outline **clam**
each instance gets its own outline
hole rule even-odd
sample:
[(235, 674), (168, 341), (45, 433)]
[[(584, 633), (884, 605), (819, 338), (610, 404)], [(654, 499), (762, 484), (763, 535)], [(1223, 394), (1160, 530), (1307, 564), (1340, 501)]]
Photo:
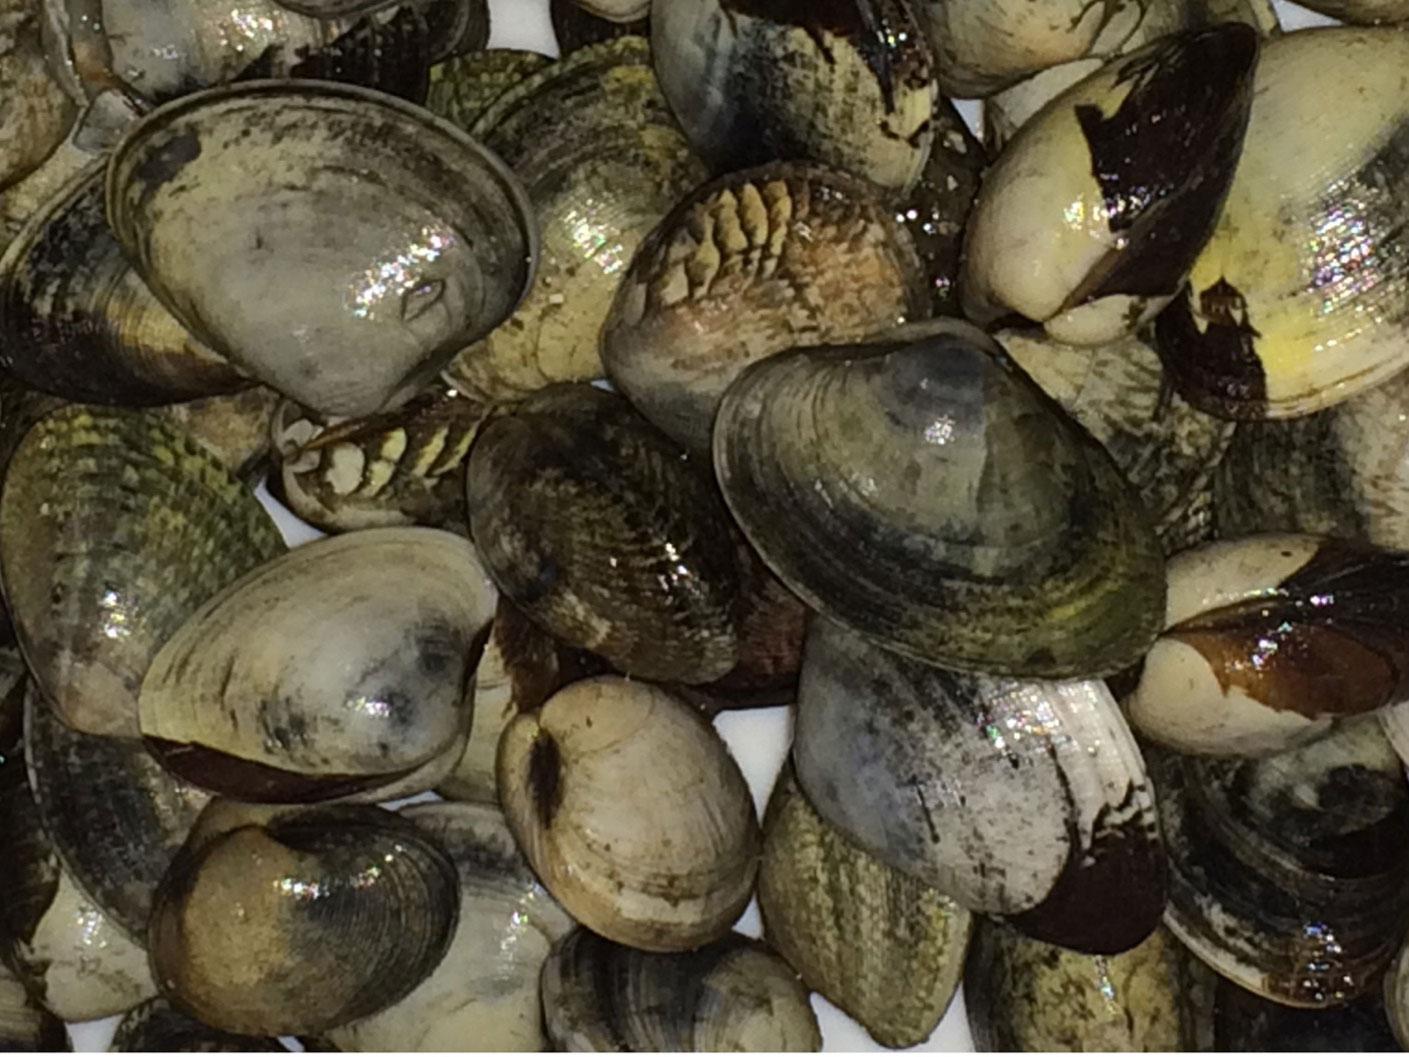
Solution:
[(788, 965), (761, 944), (734, 933), (700, 950), (672, 954), (650, 953), (621, 946), (579, 928), (558, 944), (543, 970), (544, 1015), (549, 1037), (559, 1050), (593, 1051), (678, 1052), (760, 1051), (808, 1052), (820, 1050), (821, 1034), (803, 988)]
[(590, 386), (566, 384), (547, 388), (483, 427), (469, 457), (467, 499), (471, 534), (498, 588), (535, 621), (569, 646), (594, 651), (624, 673), (648, 679), (704, 683), (728, 673), (738, 661), (736, 557), (727, 514), (705, 469), (687, 460), (677, 445), (637, 415), (623, 397)]
[(1409, 551), (1409, 372), (1326, 410), (1296, 419), (1239, 423), (1230, 447), (1215, 475), (1215, 513), (1219, 533), (1225, 537), (1272, 531), (1292, 531), (1360, 539), (1382, 547)]
[(1191, 956), (1167, 929), (1160, 927), (1136, 948), (1111, 956), (1093, 956), (1065, 950), (1032, 939), (1001, 923), (984, 921), (976, 927), (964, 979), (967, 1015), (977, 1049), (982, 1052), (1203, 1051), (1215, 1048), (1212, 1044), (1212, 1011), (1216, 977)]
[(573, 922), (540, 885), (519, 852), (497, 807), (466, 804), (430, 804), (408, 808), (402, 813), (443, 847), (459, 871), (460, 907), (457, 930), (446, 954), (431, 976), (390, 1009), (330, 1031), (325, 1040), (346, 1051), (543, 1051), (548, 1045), (543, 1031), (539, 978), (553, 944), (572, 930)]
[(839, 172), (813, 165), (780, 165), (732, 174), (690, 193), (641, 245), (621, 281), (601, 337), (602, 360), (610, 378), (652, 422), (694, 451), (707, 451), (714, 414), (725, 389), (748, 364), (799, 345), (853, 340), (928, 312), (929, 294), (915, 248), (874, 188)]
[(909, 191), (920, 177), (933, 141), (932, 112), (939, 96), (934, 57), (906, 0), (842, 0), (819, 9), (806, 4), (771, 4), (748, 0), (653, 0), (650, 22), (651, 44), (661, 88), (695, 149), (720, 173), (781, 160), (822, 162), (896, 191)]
[(498, 752), (498, 789), (510, 827), (530, 864), (551, 893), (573, 917), (602, 936), (649, 951), (689, 950), (725, 935), (750, 898), (758, 863), (759, 831), (747, 785), (719, 736), (694, 710), (662, 689), (614, 677), (599, 677), (574, 683), (552, 696), (538, 711), (518, 714), (505, 729)]
[(67, 1051), (71, 1049), (63, 1022), (38, 1005), (15, 976), (0, 964), (0, 1050), (22, 1052), (50, 1052)]
[(485, 111), (506, 92), (553, 62), (548, 56), (535, 52), (516, 49), (493, 48), (450, 59), (432, 68), (426, 108), (468, 131)]
[(550, 13), (555, 36), (561, 53), (565, 55), (587, 46), (624, 36), (649, 36), (649, 3), (640, 6), (639, 16), (632, 12), (623, 17), (602, 15), (595, 10), (598, 5), (586, 5), (574, 0), (551, 0)]
[(1267, 1000), (1221, 978), (1216, 990), (1212, 1049), (1224, 1052), (1401, 1052), (1386, 1014), (1386, 1002), (1373, 988), (1369, 995), (1347, 1005), (1325, 1009), (1298, 1009)]
[(213, 1028), (185, 1014), (164, 999), (157, 998), (143, 1004), (129, 1013), (118, 1025), (110, 1048), (110, 1052), (284, 1052), (288, 1048), (275, 1038), (240, 1035)]
[(0, 774), (0, 828), (6, 835), (10, 848), (0, 864), (0, 881), (7, 895), (0, 912), (3, 929), (0, 952), (40, 1005), (65, 1021), (85, 1021), (123, 1012), (156, 994), (144, 948), (124, 935), (117, 925), (84, 895), (61, 864), (41, 824), (38, 808), (28, 787), (22, 759), (6, 759)]
[(1038, 678), (1092, 677), (1117, 671), (1139, 659), (1156, 637), (1164, 604), (1160, 546), (1140, 501), (1102, 447), (1057, 407), (987, 336), (963, 322), (947, 320), (876, 339), (871, 345), (798, 350), (758, 363), (742, 375), (725, 396), (715, 427), (714, 464), (727, 502), (746, 535), (778, 576), (811, 607), (895, 650), (950, 668)]
[(1372, 717), (1345, 719), (1330, 735), (1304, 746), (1258, 760), (1184, 756), (1151, 747), (1146, 749), (1170, 860), (1170, 897), (1165, 923), (1196, 956), (1231, 981), (1281, 1004), (1311, 1008), (1344, 1004), (1376, 988), (1409, 923), (1409, 851), (1400, 837), (1409, 821), (1409, 791), (1401, 764)]
[(177, 774), (208, 789), (248, 801), (317, 800), (384, 785), (442, 755), (463, 736), (471, 720), (465, 689), (494, 608), (495, 593), (469, 541), (436, 529), (404, 528), (371, 530), (308, 544), (256, 569), (209, 600), (170, 639), (154, 659), (142, 685), (139, 705), (141, 732), (162, 763)]
[(966, 266), (961, 281), (966, 316), (985, 325), (1012, 313), (1039, 323), (1057, 340), (1077, 344), (1100, 344), (1134, 332), (1174, 298), (1212, 231), (1233, 178), (1249, 113), (1258, 47), (1257, 32), (1239, 22), (1167, 36), (1106, 65), (1058, 96), (1018, 132), (986, 177), (965, 237)]
[(1129, 722), (1143, 735), (1179, 751), (1215, 755), (1267, 755), (1326, 733), (1335, 718), (1376, 710), (1409, 699), (1409, 552), (1385, 551), (1363, 544), (1302, 535), (1269, 535), (1219, 542), (1181, 554), (1170, 562), (1166, 629), (1147, 656), (1138, 686), (1127, 702)]
[(3, 0), (0, 4), (0, 85), (4, 86), (5, 106), (0, 114), (0, 191), (39, 167), (64, 138), (76, 117), (75, 105), (48, 66), (41, 41), (39, 5), (31, 0)]
[(1116, 953), (1135, 947), (1155, 929), (1165, 905), (1164, 857), (1144, 763), (1111, 695), (1101, 680), (1052, 683), (969, 675), (931, 667), (879, 648), (828, 620), (816, 619), (809, 630), (800, 685), (793, 754), (799, 785), (821, 818), (881, 861), (935, 887), (969, 909), (1008, 916), (1012, 924), (1033, 938), (1088, 953)]
[(394, 411), (325, 423), (317, 416), (286, 400), (272, 425), (280, 464), (274, 490), (297, 515), (325, 531), (335, 532), (407, 524), (462, 528), (468, 523), (464, 507), (463, 465), (488, 408), (441, 385), (428, 389)]
[(133, 265), (165, 305), (203, 342), (256, 379), (323, 414), (361, 415), (404, 402), (421, 389), (457, 351), (507, 318), (529, 285), (537, 251), (528, 201), (518, 182), (496, 157), (458, 130), (421, 109), (375, 92), (327, 83), (262, 82), (208, 90), (161, 107), (133, 126), (111, 157), (107, 186), (109, 219)]
[(903, 1048), (922, 1043), (938, 1025), (960, 984), (972, 915), (936, 889), (890, 867), (849, 841), (817, 814), (799, 790), (791, 767), (785, 765), (771, 796), (763, 825), (763, 848), (757, 893), (768, 942), (798, 971), (803, 983), (855, 1018), (882, 1047)]
[(641, 242), (687, 191), (707, 176), (670, 113), (653, 74), (646, 40), (633, 36), (582, 49), (504, 92), (478, 119), (470, 132), (511, 166), (526, 187), (539, 224), (541, 247), (535, 283), (513, 317), (456, 356), (443, 376), (464, 394), (478, 400), (513, 399), (555, 382), (592, 380), (603, 373), (598, 340), (622, 272)]
[(144, 942), (155, 890), (209, 796), (163, 769), (138, 739), (80, 734), (64, 724), (31, 692), (25, 708), (25, 751), (30, 783), (42, 823), (63, 866), (86, 899), (117, 925), (130, 941)]
[(1158, 345), (1174, 382), (1191, 402), (1212, 413), (1239, 419), (1294, 417), (1318, 411), (1378, 385), (1408, 366), (1409, 200), (1404, 175), (1409, 162), (1409, 95), (1402, 90), (1402, 71), (1409, 62), (1409, 35), (1394, 29), (1329, 28), (1287, 34), (1266, 43), (1254, 80), (1255, 102), (1237, 172), (1219, 223), (1192, 268), (1187, 289), (1157, 319)]
[(211, 1027), (246, 1035), (318, 1034), (394, 1005), (432, 973), (450, 945), (457, 923), (459, 883), (455, 866), (439, 844), (409, 821), (372, 806), (344, 806), (262, 812), (239, 807), (217, 811), (219, 801), (200, 821), (163, 880), (153, 907), (148, 937), (153, 969), (164, 996)]
[(137, 691), (154, 654), (198, 606), (230, 582), (284, 550), (277, 527), (250, 491), (202, 446), (153, 413), (66, 406), (46, 416), (28, 432), (11, 459), (0, 504), (0, 577), (22, 650), (46, 699), (70, 725), (93, 734), (137, 734)]
[(1167, 555), (1203, 542), (1213, 534), (1213, 479), (1235, 432), (1232, 424), (1202, 413), (1172, 391), (1155, 349), (1142, 338), (1130, 337), (1092, 349), (1063, 345), (1039, 333), (1004, 331), (996, 337), (1016, 363), (1104, 446), (1129, 481), (1135, 486), (1153, 520)]
[(0, 365), (24, 384), (78, 402), (134, 406), (164, 404), (234, 391), (249, 384), (228, 362), (195, 340), (160, 303), (133, 269), (107, 225), (103, 195), (105, 162), (97, 160), (39, 209), (10, 243), (0, 261)]
[(263, 478), (271, 448), (271, 422), (281, 399), (275, 391), (261, 386), (254, 386), (235, 393), (166, 405), (156, 412), (210, 451), (240, 479), (254, 486)]

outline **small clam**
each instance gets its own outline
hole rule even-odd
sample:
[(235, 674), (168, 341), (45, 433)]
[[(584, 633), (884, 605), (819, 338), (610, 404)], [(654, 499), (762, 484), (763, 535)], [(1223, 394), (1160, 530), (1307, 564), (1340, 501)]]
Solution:
[(1179, 294), (1192, 265), (1211, 234), (1233, 178), (1248, 118), (1258, 47), (1257, 32), (1238, 22), (1168, 36), (1110, 63), (1062, 93), (1023, 127), (985, 177), (966, 235), (966, 263), (961, 282), (965, 314), (984, 325), (1012, 313), (1040, 323), (1058, 340), (1078, 344), (1100, 344), (1133, 332)]
[(165, 767), (206, 788), (249, 801), (317, 800), (386, 784), (444, 754), (471, 722), (465, 691), (495, 604), (495, 593), (469, 541), (437, 529), (372, 529), (308, 544), (251, 572), (211, 599), (178, 630), (155, 657), (142, 685), (139, 706), (142, 733)]
[(0, 365), (24, 384), (78, 402), (134, 406), (163, 404), (234, 391), (248, 385), (248, 381), (221, 357), (203, 346), (166, 310), (132, 268), (108, 226), (103, 195), (106, 161), (93, 163), (35, 213), (8, 246), (0, 262)]
[(399, 816), (371, 806), (344, 806), (270, 812), (223, 808), (218, 801), (200, 820), (163, 881), (153, 906), (149, 934), (153, 970), (165, 997), (215, 1029), (249, 1035), (318, 1034), (393, 1005), (430, 975), (449, 947), (458, 918), (459, 882), (454, 864), (433, 838)]
[(726, 387), (749, 364), (798, 345), (854, 340), (928, 312), (929, 296), (914, 245), (872, 186), (818, 165), (780, 165), (733, 174), (691, 192), (641, 245), (622, 279), (601, 336), (601, 358), (612, 381), (658, 426), (696, 452), (707, 450), (715, 412)]
[(1154, 521), (1167, 555), (1208, 540), (1213, 532), (1213, 478), (1233, 436), (1234, 425), (1200, 412), (1171, 390), (1156, 351), (1141, 338), (1131, 337), (1092, 349), (1063, 345), (1039, 333), (1003, 332), (995, 336), (1017, 364), (1105, 447), (1128, 480), (1135, 486)]
[(1386, 1009), (1387, 1001), (1374, 989), (1365, 997), (1336, 1008), (1298, 1009), (1265, 999), (1221, 978), (1216, 988), (1212, 1049), (1223, 1052), (1402, 1052), (1396, 1041)]
[(511, 88), (515, 87), (553, 62), (548, 56), (526, 50), (494, 48), (450, 59), (431, 69), (431, 81), (426, 106), (431, 112), (468, 131), (489, 107)]
[(1033, 938), (1092, 953), (1117, 953), (1139, 944), (1157, 925), (1165, 905), (1164, 861), (1151, 793), (1139, 751), (1103, 681), (1048, 683), (965, 675), (921, 664), (877, 647), (826, 619), (816, 619), (809, 632), (800, 686), (793, 755), (799, 784), (818, 813), (845, 836), (890, 865), (939, 888), (967, 908), (1004, 915)]
[(538, 882), (518, 850), (498, 808), (466, 804), (432, 804), (407, 808), (402, 814), (440, 843), (457, 867), (460, 885), (460, 911), (454, 939), (433, 974), (395, 1005), (372, 1016), (329, 1031), (325, 1041), (347, 1051), (542, 1051), (548, 1047), (541, 1022), (540, 973), (553, 945), (572, 930), (573, 922)]
[(64, 725), (34, 693), (28, 695), (25, 712), (25, 751), (31, 788), (45, 829), (67, 873), (91, 903), (116, 923), (129, 939), (143, 943), (155, 890), (209, 796), (163, 769), (138, 739), (81, 734)]
[(1182, 756), (1152, 747), (1146, 749), (1170, 861), (1170, 900), (1164, 921), (1181, 941), (1216, 972), (1265, 997), (1286, 1005), (1314, 1008), (1344, 1004), (1377, 987), (1409, 924), (1409, 851), (1401, 837), (1409, 823), (1409, 791), (1402, 766), (1372, 717), (1344, 720), (1331, 734), (1305, 746), (1259, 760)]
[(564, 385), (547, 388), (483, 427), (468, 459), (467, 496), (471, 533), (499, 589), (535, 621), (570, 646), (596, 652), (624, 673), (648, 679), (703, 683), (727, 674), (738, 662), (737, 608), (738, 574), (728, 516), (705, 469), (686, 460), (679, 446), (642, 419), (621, 396), (586, 385)]
[(476, 400), (513, 399), (555, 382), (592, 380), (603, 373), (598, 340), (624, 267), (643, 240), (686, 192), (704, 180), (707, 171), (692, 153), (657, 86), (646, 40), (633, 36), (582, 49), (509, 89), (478, 119), (470, 132), (511, 166), (526, 188), (539, 226), (541, 247), (535, 284), (510, 320), (458, 354), (443, 376), (463, 393)]
[(1273, 753), (1324, 734), (1336, 717), (1368, 712), (1409, 699), (1409, 552), (1385, 551), (1361, 544), (1300, 535), (1268, 535), (1215, 543), (1179, 555), (1170, 562), (1166, 629), (1146, 658), (1139, 683), (1126, 705), (1130, 723), (1145, 736), (1180, 751), (1216, 755), (1262, 755)]
[(1317, 411), (1371, 388), (1409, 366), (1409, 223), (1409, 93), (1404, 92), (1403, 71), (1409, 64), (1409, 35), (1397, 29), (1325, 28), (1287, 34), (1265, 44), (1254, 81), (1255, 100), (1237, 172), (1219, 223), (1193, 266), (1188, 287), (1157, 319), (1158, 344), (1172, 378), (1189, 400), (1209, 412), (1233, 418), (1293, 417)]
[(0, 4), (0, 84), (3, 88), (5, 104), (0, 113), (0, 191), (37, 169), (63, 139), (76, 118), (76, 108), (60, 82), (49, 69), (41, 39), (39, 4), (30, 0), (3, 0)]
[(0, 1051), (31, 1052), (65, 1052), (71, 1049), (63, 1022), (40, 1006), (28, 993), (21, 982), (4, 966), (0, 964)]
[(463, 465), (488, 408), (442, 386), (433, 386), (396, 410), (323, 424), (318, 417), (288, 400), (280, 407), (273, 425), (280, 466), (274, 490), (297, 515), (325, 531), (336, 532), (407, 524), (462, 529), (468, 524), (464, 506)]
[(288, 1049), (276, 1038), (240, 1035), (213, 1028), (181, 1012), (164, 999), (156, 998), (133, 1010), (119, 1023), (110, 1048), (111, 1052), (169, 1053), (174, 1052), (283, 1052)]
[(92, 734), (137, 734), (137, 694), (153, 655), (199, 605), (232, 581), (285, 549), (275, 524), (250, 491), (203, 447), (154, 413), (65, 406), (44, 417), (27, 433), (10, 462), (0, 503), (0, 578), (23, 652), (41, 690), (66, 723)]
[(624, 36), (649, 36), (649, 3), (640, 6), (639, 17), (633, 13), (622, 17), (608, 17), (597, 12), (597, 5), (581, 3), (577, 0), (551, 0), (550, 11), (554, 32), (560, 51), (564, 55), (594, 44)]
[(817, 814), (798, 789), (791, 767), (785, 766), (769, 801), (763, 825), (763, 848), (757, 893), (767, 940), (799, 973), (803, 983), (851, 1015), (883, 1046), (903, 1049), (928, 1039), (947, 1009), (961, 980), (972, 915), (939, 891), (888, 866), (844, 838)]
[(154, 110), (129, 131), (110, 161), (107, 189), (109, 219), (131, 262), (164, 304), (203, 342), (257, 379), (322, 414), (361, 415), (406, 402), (457, 352), (508, 317), (529, 285), (536, 253), (529, 203), (519, 183), (498, 159), (469, 137), (418, 107), (366, 90), (320, 82), (259, 82), (201, 92)]
[(1117, 671), (1139, 659), (1159, 632), (1164, 593), (1160, 547), (1142, 504), (1103, 448), (1067, 416), (981, 332), (965, 323), (945, 320), (876, 340), (872, 345), (796, 350), (757, 364), (744, 373), (725, 396), (715, 427), (714, 464), (727, 502), (752, 544), (782, 580), (810, 606), (898, 651), (951, 668), (1042, 678), (1090, 677)]
[(498, 753), (498, 791), (514, 835), (543, 884), (576, 919), (603, 936), (649, 951), (688, 950), (725, 935), (751, 896), (759, 855), (759, 828), (746, 784), (720, 737), (690, 706), (657, 687), (612, 676), (575, 682), (553, 696), (537, 711), (518, 715), (505, 729)]
[(787, 964), (758, 942), (733, 934), (698, 950), (673, 954), (648, 953), (618, 945), (580, 928), (559, 943), (543, 969), (544, 1016), (549, 1037), (558, 1049), (579, 1051), (674, 1052), (811, 1052), (821, 1049), (820, 1032), (803, 987)]
[(1216, 977), (1186, 951), (1167, 929), (1160, 927), (1136, 948), (1111, 956), (1093, 956), (1065, 950), (1031, 939), (1007, 926), (988, 920), (977, 925), (964, 978), (967, 1014), (977, 1049), (982, 1052), (1205, 1051), (1212, 1047), (1212, 1008)]
[(834, 166), (894, 191), (906, 192), (918, 181), (933, 141), (932, 113), (939, 97), (933, 56), (907, 0), (844, 0), (820, 6), (752, 0), (653, 0), (650, 23), (652, 51), (661, 88), (694, 147), (721, 173), (775, 161), (814, 161)]

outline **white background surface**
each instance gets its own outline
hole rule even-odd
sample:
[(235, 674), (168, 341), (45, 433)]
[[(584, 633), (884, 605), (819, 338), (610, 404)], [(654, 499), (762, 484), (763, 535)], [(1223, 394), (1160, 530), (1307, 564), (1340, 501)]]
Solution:
[[(791, 741), (790, 717), (785, 707), (722, 714), (716, 723), (749, 782), (761, 817), (769, 793)], [(557, 55), (548, 12), (548, 0), (489, 0), (492, 18), (491, 46), (523, 48)], [(812, 996), (827, 1051), (882, 1051), (856, 1023), (817, 995)], [(931, 1039), (915, 1051), (969, 1051), (973, 1049), (965, 1017), (961, 991)], [(69, 1026), (75, 1051), (105, 1051), (119, 1017), (101, 1021)], [(291, 546), (317, 538), (321, 534), (301, 523), (260, 490), (260, 497), (276, 516)], [(1279, 0), (1274, 0), (1285, 29), (1292, 29), (1331, 21)], [(759, 934), (756, 904), (751, 904), (738, 925), (739, 930), (754, 936)], [(960, 104), (960, 110), (976, 129), (979, 111), (977, 104)]]

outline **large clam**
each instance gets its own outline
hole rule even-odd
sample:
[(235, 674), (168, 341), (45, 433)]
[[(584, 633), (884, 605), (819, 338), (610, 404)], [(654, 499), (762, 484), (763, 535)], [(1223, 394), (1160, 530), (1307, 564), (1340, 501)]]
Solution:
[(810, 606), (896, 650), (951, 668), (1048, 679), (1113, 673), (1136, 661), (1156, 638), (1164, 604), (1160, 546), (1141, 502), (1100, 445), (1056, 406), (986, 335), (960, 321), (938, 321), (859, 346), (796, 350), (754, 365), (730, 388), (721, 406), (714, 435), (715, 466), (726, 500), (750, 540), (781, 579)]
[(529, 203), (519, 182), (495, 156), (454, 127), (423, 110), (378, 93), (329, 83), (259, 82), (199, 92), (155, 110), (132, 128), (112, 156), (107, 185), (109, 219), (124, 249), (152, 290), (193, 334), (247, 373), (315, 410), (330, 414), (367, 414), (408, 400), (461, 348), (507, 319), (528, 286), (537, 253)]
[(793, 755), (799, 784), (820, 816), (881, 860), (936, 887), (971, 909), (1007, 916), (1024, 933), (1065, 947), (1096, 953), (1117, 953), (1139, 944), (1157, 925), (1165, 905), (1164, 857), (1144, 763), (1111, 695), (1101, 680), (1050, 683), (967, 675), (925, 665), (877, 647), (829, 620), (815, 619), (809, 632), (800, 686)]

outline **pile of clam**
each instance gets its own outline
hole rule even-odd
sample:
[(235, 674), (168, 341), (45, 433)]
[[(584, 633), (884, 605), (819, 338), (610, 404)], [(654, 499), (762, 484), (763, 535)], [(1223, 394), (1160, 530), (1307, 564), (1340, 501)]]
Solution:
[[(117, 1050), (245, 1050), (817, 1050), (823, 1041), (809, 995), (830, 999), (886, 1048), (927, 1040), (962, 983), (981, 1049), (1385, 1049), (1409, 1038), (1409, 337), (1409, 32), (1406, 0), (1323, 0), (1344, 26), (1283, 33), (1264, 0), (652, 0), (553, 0), (562, 58), (491, 48), (484, 0), (0, 0), (0, 575), (7, 619), (0, 645), (0, 1047), (67, 1047), (63, 1023), (122, 1015)], [(791, 748), (762, 811), (713, 721), (724, 710), (781, 706), (791, 711)], [(262, 485), (326, 538), (288, 548)], [(981, 143), (950, 97), (985, 99)], [(756, 898), (762, 937), (736, 930)]]

